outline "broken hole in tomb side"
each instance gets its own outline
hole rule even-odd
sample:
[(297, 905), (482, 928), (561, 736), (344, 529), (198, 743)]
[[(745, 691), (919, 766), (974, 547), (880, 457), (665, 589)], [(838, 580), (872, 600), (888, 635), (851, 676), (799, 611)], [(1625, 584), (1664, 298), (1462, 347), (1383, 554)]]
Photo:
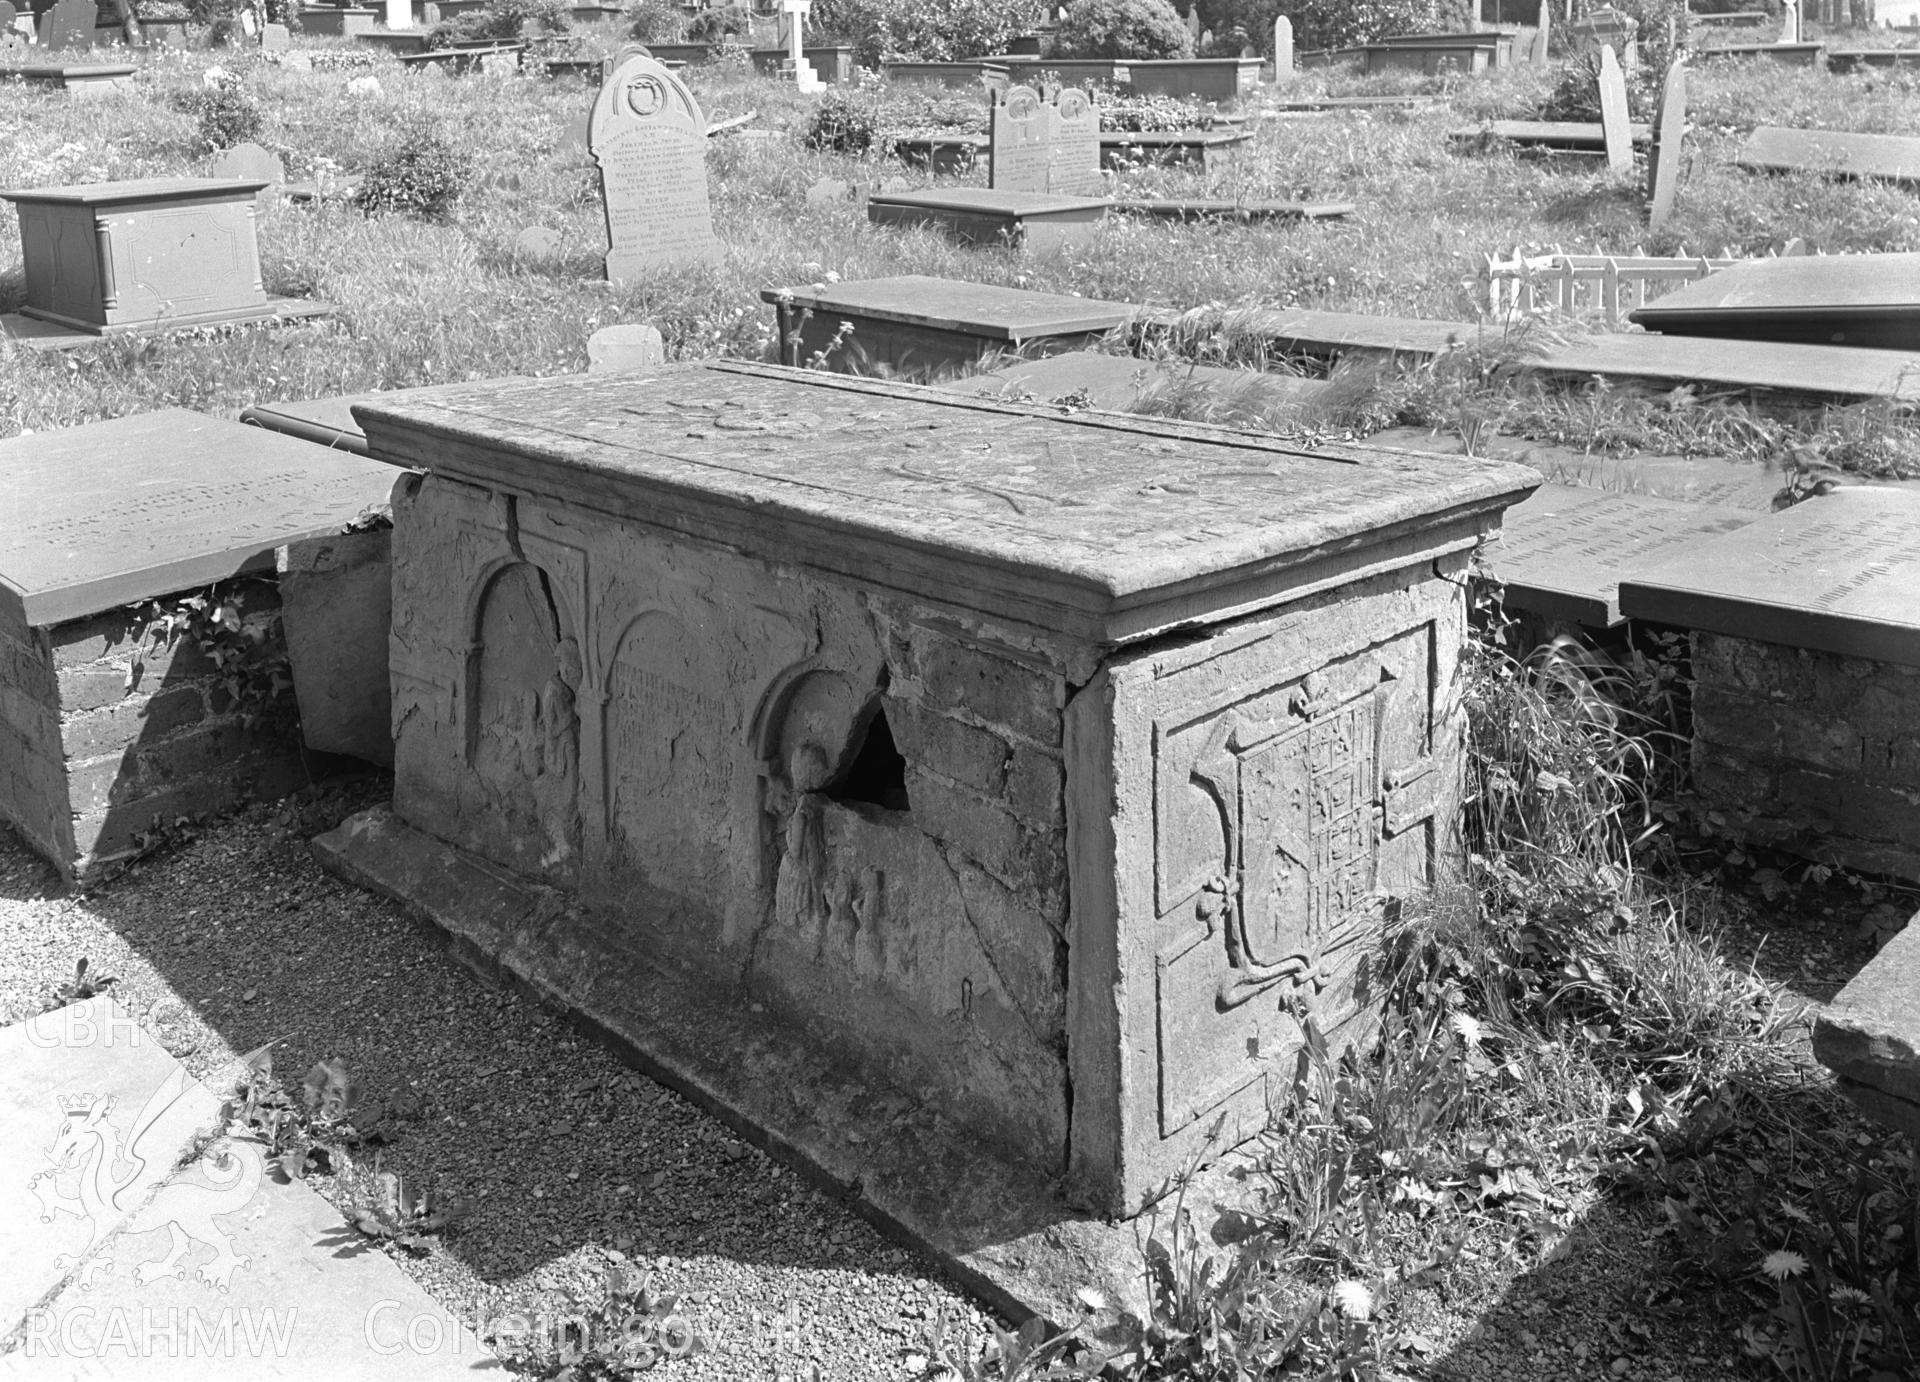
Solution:
[(911, 810), (905, 780), (906, 764), (895, 743), (883, 709), (876, 709), (866, 728), (859, 748), (845, 770), (826, 790), (828, 798), (846, 805), (874, 805), (888, 810), (907, 812)]

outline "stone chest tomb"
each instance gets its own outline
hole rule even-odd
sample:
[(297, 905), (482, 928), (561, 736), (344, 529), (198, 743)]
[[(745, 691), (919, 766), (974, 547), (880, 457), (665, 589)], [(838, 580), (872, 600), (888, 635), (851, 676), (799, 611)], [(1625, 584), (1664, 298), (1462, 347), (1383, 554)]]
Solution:
[[(612, 377), (520, 381), (355, 409), (374, 457), (425, 472), (395, 490), (393, 668), (396, 781), (391, 815), (358, 818), (321, 845), (338, 868), (414, 899), (432, 871), (471, 900), (505, 879), (553, 888), (553, 903), (510, 925), (473, 921), (509, 967), (578, 1008), (612, 1012), (643, 973), (675, 974), (707, 1036), (684, 1043), (688, 1068), (772, 1059), (717, 1048), (724, 1023), (746, 1021), (750, 1046), (825, 1051), (867, 1081), (864, 1185), (883, 1175), (889, 1131), (920, 1108), (958, 1127), (941, 1154), (1043, 1180), (1087, 1210), (1132, 1214), (1224, 1116), (1229, 1139), (1264, 1125), (1268, 1073), (1288, 1072), (1306, 1019), (1351, 1032), (1384, 916), (1448, 868), (1462, 769), (1454, 664), (1464, 635), (1463, 570), (1477, 542), (1538, 479), (1524, 467), (1338, 446), (1307, 453), (1277, 439), (968, 400), (913, 386), (716, 361)], [(786, 1145), (805, 1144), (810, 1108), (743, 1114)], [(455, 851), (431, 869), (389, 846)]]

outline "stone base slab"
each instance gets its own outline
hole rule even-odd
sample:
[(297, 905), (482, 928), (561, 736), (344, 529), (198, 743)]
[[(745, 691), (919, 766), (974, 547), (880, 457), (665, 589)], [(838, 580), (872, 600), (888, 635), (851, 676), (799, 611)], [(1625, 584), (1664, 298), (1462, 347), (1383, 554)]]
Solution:
[(0, 335), (33, 350), (64, 350), (95, 343), (109, 337), (148, 333), (163, 333), (205, 326), (284, 322), (331, 315), (337, 310), (333, 304), (307, 299), (270, 298), (259, 308), (247, 311), (175, 316), (158, 320), (101, 327), (68, 319), (50, 320), (23, 312), (0, 314)]
[[(1141, 1265), (1147, 1223), (1091, 1220), (1067, 1205), (1057, 1184), (988, 1157), (970, 1134), (906, 1092), (877, 1088), (806, 1040), (780, 1036), (744, 993), (721, 992), (689, 968), (629, 968), (611, 974), (593, 959), (607, 951), (595, 933), (621, 923), (584, 910), (559, 891), (528, 883), (402, 822), (384, 805), (360, 813), (313, 842), (320, 863), (338, 876), (400, 902), (448, 934), (455, 954), (483, 975), (515, 983), (569, 1014), (578, 1026), (609, 1042), (640, 1070), (705, 1108), (740, 1135), (796, 1168), (888, 1233), (937, 1256), (964, 1286), (996, 1309), (1017, 1318), (1039, 1315), (1060, 1326), (1086, 1321), (1093, 1333), (1117, 1339), (1123, 1314), (1145, 1318)], [(1233, 1153), (1209, 1169), (1186, 1195), (1198, 1223), (1209, 1224), (1243, 1158)], [(1090, 1318), (1087, 1289), (1108, 1305)]]
[(1869, 961), (1815, 1019), (1812, 1040), (1815, 1057), (1838, 1077), (1841, 1089), (1866, 1115), (1920, 1138), (1920, 917), (1916, 917)]

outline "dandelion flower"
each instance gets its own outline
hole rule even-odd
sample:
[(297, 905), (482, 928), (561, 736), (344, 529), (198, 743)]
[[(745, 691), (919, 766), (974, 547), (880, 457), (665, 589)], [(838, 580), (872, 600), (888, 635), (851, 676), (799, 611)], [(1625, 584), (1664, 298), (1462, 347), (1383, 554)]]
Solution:
[(1344, 1280), (1337, 1283), (1332, 1290), (1333, 1300), (1342, 1314), (1354, 1320), (1364, 1321), (1370, 1318), (1374, 1308), (1372, 1293), (1363, 1283), (1353, 1280)]
[(1475, 1018), (1466, 1012), (1454, 1012), (1450, 1018), (1450, 1025), (1467, 1047), (1476, 1048), (1480, 1045), (1483, 1035), (1482, 1024)]
[(1781, 1249), (1770, 1252), (1761, 1264), (1761, 1270), (1773, 1280), (1778, 1281), (1804, 1273), (1808, 1267), (1807, 1258), (1791, 1250)]
[(1830, 1298), (1834, 1303), (1844, 1305), (1865, 1305), (1871, 1303), (1871, 1298), (1866, 1292), (1851, 1286), (1840, 1285), (1832, 1288)]

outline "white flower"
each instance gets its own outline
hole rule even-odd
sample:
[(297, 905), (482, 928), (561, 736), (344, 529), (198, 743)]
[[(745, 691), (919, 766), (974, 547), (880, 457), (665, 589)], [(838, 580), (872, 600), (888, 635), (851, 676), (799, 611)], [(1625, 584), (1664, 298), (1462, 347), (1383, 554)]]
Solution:
[(1465, 1012), (1454, 1012), (1450, 1018), (1450, 1025), (1466, 1046), (1476, 1048), (1480, 1045), (1483, 1035), (1483, 1029), (1477, 1019)]
[(1761, 1270), (1769, 1277), (1777, 1281), (1804, 1273), (1808, 1267), (1807, 1258), (1792, 1250), (1780, 1249), (1769, 1253), (1761, 1265)]
[(1335, 1304), (1342, 1314), (1354, 1320), (1365, 1321), (1371, 1317), (1374, 1307), (1373, 1297), (1366, 1285), (1356, 1280), (1343, 1280), (1336, 1284), (1331, 1293)]

